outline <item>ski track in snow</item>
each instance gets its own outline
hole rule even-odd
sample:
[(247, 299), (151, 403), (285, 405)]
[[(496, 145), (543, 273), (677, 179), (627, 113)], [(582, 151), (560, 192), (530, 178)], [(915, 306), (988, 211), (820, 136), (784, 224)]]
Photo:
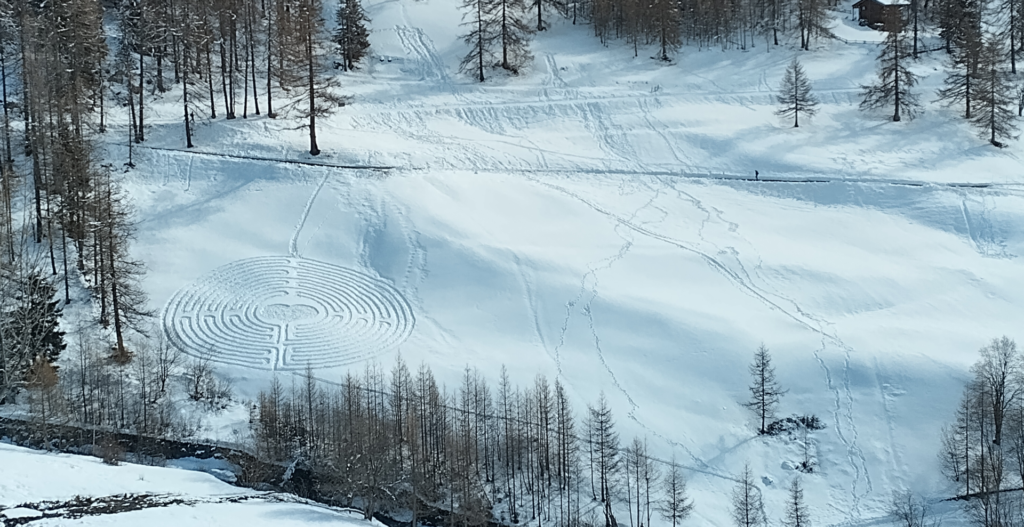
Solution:
[(549, 350), (549, 345), (544, 335), (538, 311), (538, 306), (533, 281), (527, 276), (526, 271), (518, 254), (513, 252), (512, 257), (515, 264), (520, 284), (524, 292), (524, 297), (526, 301), (526, 307), (533, 331), (539, 344), (544, 351), (552, 360), (555, 365), (558, 377), (562, 377), (562, 371), (561, 364), (556, 355)]
[(446, 65), (437, 52), (432, 41), (421, 28), (408, 25), (404, 4), (402, 7), (403, 15), (406, 25), (399, 25), (394, 28), (399, 40), (406, 52), (417, 57), (418, 61), (427, 67), (420, 69), (421, 80), (435, 80), (443, 87), (452, 93), (459, 100), (459, 93), (452, 81)]
[[(961, 201), (961, 211), (967, 231), (967, 235), (979, 254), (987, 257), (998, 258), (1009, 258), (1004, 241), (998, 239), (991, 222), (990, 218), (993, 208), (989, 206), (987, 196), (983, 194), (979, 196), (972, 196), (964, 192)], [(978, 211), (975, 215), (972, 211), (972, 204), (978, 205), (973, 209)]]
[[(630, 405), (627, 417), (653, 436), (681, 449), (692, 461), (695, 465), (679, 465), (691, 471), (734, 482), (739, 481), (736, 477), (716, 470), (685, 445), (660, 433), (638, 418), (637, 411), (640, 406), (621, 382), (613, 369), (607, 361), (602, 347), (597, 324), (594, 317), (593, 302), (598, 298), (599, 273), (609, 269), (617, 262), (624, 258), (634, 243), (631, 231), (621, 232), (622, 223), (615, 223), (614, 232), (623, 239), (623, 244), (616, 254), (596, 261), (588, 265), (588, 271), (583, 275), (579, 291), (575, 298), (566, 303), (566, 312), (561, 331), (559, 343), (555, 348), (555, 359), (560, 368), (561, 363), (559, 351), (564, 345), (574, 308), (586, 297), (586, 301), (578, 311), (586, 318), (588, 327), (598, 359), (610, 378), (614, 387), (624, 396)], [(635, 210), (628, 220), (634, 222), (640, 213), (650, 208), (654, 208), (662, 213), (661, 222), (668, 216), (666, 212), (652, 204), (661, 196), (661, 189), (653, 189), (645, 185), (654, 194), (646, 203)], [(644, 225), (656, 222), (638, 222)], [(559, 368), (559, 376), (563, 375)]]
[[(851, 494), (854, 503), (852, 509), (859, 516), (859, 502), (873, 488), (862, 451), (856, 443), (857, 430), (853, 415), (854, 399), (849, 384), (849, 363), (852, 350), (833, 332), (829, 334), (826, 330), (832, 323), (806, 311), (794, 300), (774, 289), (774, 296), (791, 305), (801, 317), (813, 322), (822, 338), (822, 347), (813, 353), (824, 371), (826, 385), (836, 398), (833, 410), (833, 421), (839, 438), (846, 448), (848, 461), (855, 475)], [(707, 243), (717, 249), (716, 253), (729, 255), (737, 267), (734, 271), (741, 282), (753, 287), (754, 279), (740, 260), (738, 251), (733, 246), (719, 247), (705, 238), (704, 231), (707, 224), (712, 220), (711, 213), (698, 198), (677, 188), (679, 195), (684, 196), (706, 215), (699, 229), (698, 236), (702, 242)], [(820, 355), (827, 349), (828, 341), (844, 350), (843, 391), (834, 385), (831, 372)], [(717, 219), (727, 224), (730, 232), (738, 232), (738, 225), (723, 218), (720, 211), (711, 207), (715, 212)], [(862, 474), (867, 481), (868, 490), (858, 494), (857, 487)], [(834, 495), (833, 506), (842, 497)], [(723, 266), (729, 267), (724, 261), (718, 260)], [(764, 294), (771, 294), (759, 287)]]
[[(675, 144), (664, 130), (664, 125), (656, 125), (653, 120), (652, 112), (650, 108), (650, 99), (642, 98), (638, 102), (640, 108), (645, 121), (650, 129), (656, 132), (666, 145), (678, 165), (686, 167), (693, 167), (694, 165), (690, 159), (685, 159), (680, 154)], [(653, 98), (654, 101), (660, 104), (660, 99)]]
[(874, 367), (876, 380), (883, 405), (884, 416), (886, 424), (887, 433), (887, 437), (889, 444), (888, 452), (890, 464), (890, 468), (894, 476), (903, 482), (903, 477), (907, 472), (906, 468), (903, 462), (901, 453), (895, 441), (896, 425), (896, 420), (894, 416), (892, 400), (890, 402), (891, 395), (886, 393), (886, 386), (891, 392), (894, 388), (891, 383), (887, 382), (883, 376), (884, 372), (877, 356), (874, 361)]
[(311, 211), (314, 203), (317, 197), (329, 178), (330, 174), (326, 173), (323, 177), (308, 199), (301, 216), (297, 223), (292, 236), (289, 242), (289, 255), (293, 257), (301, 257), (298, 250), (298, 239)]
[[(576, 200), (638, 234), (663, 242), (694, 254), (702, 259), (714, 270), (720, 273), (741, 291), (821, 336), (823, 345), (816, 355), (826, 374), (826, 384), (836, 399), (833, 415), (837, 435), (846, 448), (848, 461), (854, 473), (853, 489), (851, 494), (852, 506), (846, 513), (852, 521), (860, 519), (860, 502), (873, 488), (865, 456), (857, 443), (858, 431), (853, 413), (855, 401), (850, 384), (850, 363), (852, 350), (834, 332), (827, 329), (832, 324), (807, 312), (791, 298), (782, 297), (778, 300), (771, 299), (774, 295), (754, 284), (740, 263), (740, 270), (735, 270), (707, 252), (690, 244), (656, 232), (630, 218), (619, 215), (597, 203), (561, 186), (527, 175), (532, 181)], [(841, 386), (837, 386), (831, 371), (821, 356), (829, 343), (843, 351), (843, 370), (840, 380)], [(784, 304), (789, 304), (794, 307), (787, 309)], [(863, 480), (866, 488), (859, 486)]]
[[(382, 228), (385, 215), (396, 223), (408, 250), (408, 254), (401, 284), (396, 284), (412, 307), (417, 317), (417, 323), (425, 323), (437, 332), (446, 347), (452, 348), (457, 346), (458, 339), (453, 332), (443, 325), (425, 309), (419, 291), (420, 286), (429, 274), (427, 250), (420, 241), (420, 233), (414, 226), (408, 215), (408, 210), (387, 198), (383, 198), (371, 214), (376, 218), (376, 226)], [(361, 260), (366, 268), (373, 269), (368, 257), (369, 251), (364, 240), (361, 245)], [(374, 229), (372, 225), (365, 230)]]

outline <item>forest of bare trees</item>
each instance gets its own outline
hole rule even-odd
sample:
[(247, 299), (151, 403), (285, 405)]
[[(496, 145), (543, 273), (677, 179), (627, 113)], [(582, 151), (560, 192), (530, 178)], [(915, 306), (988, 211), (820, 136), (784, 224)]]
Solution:
[(972, 368), (973, 377), (965, 388), (953, 422), (942, 431), (940, 458), (945, 475), (956, 485), (957, 495), (964, 499), (965, 506), (976, 524), (985, 527), (1012, 527), (1024, 525), (1024, 498), (1019, 491), (1024, 484), (1024, 360), (1015, 342), (1006, 336), (992, 341), (980, 350), (980, 358)]
[[(339, 384), (320, 381), (309, 371), (286, 384), (276, 379), (252, 407), (252, 451), (265, 461), (305, 466), (314, 473), (318, 492), (342, 504), (361, 508), (368, 517), (379, 511), (406, 510), (415, 517), (428, 511), (445, 511), (447, 525), (482, 525), (489, 521), (520, 524), (593, 525), (643, 527), (659, 516), (676, 524), (687, 517), (692, 509), (678, 465), (652, 457), (644, 439), (638, 437), (624, 447), (620, 442), (611, 409), (603, 395), (581, 415), (575, 414), (563, 384), (538, 376), (530, 387), (513, 386), (504, 370), (494, 388), (477, 370), (467, 368), (457, 389), (451, 390), (439, 384), (425, 364), (412, 373), (399, 357), (389, 373), (371, 363), (361, 375), (349, 374)], [(625, 509), (629, 518), (615, 517)]]
[[(72, 301), (72, 289), (85, 285), (96, 305), (99, 325), (111, 333), (111, 346), (103, 352), (111, 360), (128, 363), (132, 354), (125, 344), (126, 335), (140, 328), (146, 313), (147, 299), (137, 283), (144, 269), (128, 255), (133, 233), (133, 213), (112, 166), (99, 164), (93, 143), (104, 128), (104, 95), (109, 64), (100, 3), (90, 0), (72, 0), (51, 3), (5, 2), (0, 11), (0, 67), (4, 101), (2, 180), (3, 186), (0, 220), (0, 341), (0, 401), (7, 400), (47, 375), (38, 375), (44, 368), (51, 368), (65, 342), (56, 322), (62, 307)], [(137, 118), (141, 126), (144, 115), (140, 90)], [(140, 126), (133, 129), (133, 139), (143, 140)]]
[(528, 5), (520, 0), (465, 0), (462, 5), (466, 32), (463, 38), (469, 50), (460, 67), (483, 83), (486, 69), (497, 66), (515, 74), (528, 60), (531, 31), (526, 19), (535, 17), (538, 32), (546, 28), (545, 16), (560, 16), (574, 23), (590, 22), (596, 36), (603, 44), (618, 40), (626, 42), (638, 57), (640, 46), (657, 46), (656, 60), (669, 61), (683, 43), (694, 44), (701, 48), (711, 47), (748, 49), (759, 45), (779, 46), (781, 36), (798, 36), (801, 49), (809, 49), (812, 42), (832, 37), (829, 27), (838, 4), (832, 0), (741, 0), (737, 1), (657, 0), (646, 2), (631, 0), (608, 0), (534, 1)]

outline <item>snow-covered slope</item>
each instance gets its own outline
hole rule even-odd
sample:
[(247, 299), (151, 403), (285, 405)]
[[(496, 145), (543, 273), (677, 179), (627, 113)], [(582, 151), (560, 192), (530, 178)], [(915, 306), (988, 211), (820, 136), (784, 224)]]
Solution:
[(271, 526), (304, 526), (327, 523), (355, 527), (381, 527), (380, 523), (363, 521), (359, 514), (329, 508), (281, 495), (255, 492), (230, 486), (207, 474), (182, 470), (134, 465), (108, 466), (96, 458), (39, 452), (0, 443), (0, 458), (3, 462), (3, 471), (0, 475), (0, 525), (5, 525), (5, 520), (24, 521), (31, 518), (39, 518), (29, 523), (34, 526), (154, 526), (195, 527), (241, 525), (252, 527)]
[[(456, 71), (462, 48), (455, 0), (369, 2), (374, 53), (364, 71), (341, 76), (355, 102), (321, 125), (319, 158), (303, 155), (305, 135), (292, 120), (259, 117), (201, 124), (193, 151), (184, 152), (174, 91), (157, 103), (146, 148), (136, 150), (138, 169), (124, 176), (141, 220), (135, 251), (149, 266), (145, 286), (173, 341), (195, 353), (214, 349), (242, 397), (253, 396), (271, 378), (314, 362), (328, 381), (372, 358), (387, 366), (399, 351), (413, 366), (423, 361), (451, 384), (468, 363), (494, 379), (502, 363), (521, 384), (540, 374), (562, 377), (580, 408), (605, 391), (625, 436), (646, 435), (660, 458), (675, 456), (688, 467), (697, 525), (726, 525), (733, 478), (747, 461), (761, 480), (770, 516), (777, 519), (799, 452), (795, 442), (757, 438), (745, 408), (748, 363), (759, 343), (770, 347), (784, 388), (781, 413), (817, 413), (828, 427), (813, 435), (821, 468), (804, 479), (813, 516), (822, 525), (866, 525), (878, 523), (891, 490), (909, 488), (935, 501), (948, 493), (937, 467), (938, 430), (949, 417), (976, 350), (993, 337), (1018, 331), (1024, 316), (1024, 180), (1018, 140), (1002, 151), (987, 146), (948, 109), (929, 103), (921, 119), (896, 124), (857, 109), (859, 87), (874, 75), (874, 46), (833, 42), (801, 56), (823, 105), (816, 119), (795, 130), (773, 116), (772, 92), (794, 51), (760, 45), (747, 51), (684, 48), (673, 65), (663, 65), (615, 44), (603, 48), (585, 28), (562, 23), (536, 37), (533, 64), (522, 75), (476, 84)], [(920, 91), (926, 101), (941, 82), (940, 58), (929, 56), (914, 67), (926, 76)], [(107, 156), (123, 160), (122, 131), (113, 129)], [(331, 165), (389, 166), (384, 171), (266, 161), (276, 158)], [(816, 180), (803, 183), (746, 181), (757, 169), (764, 178)], [(840, 20), (849, 40), (861, 29)]]

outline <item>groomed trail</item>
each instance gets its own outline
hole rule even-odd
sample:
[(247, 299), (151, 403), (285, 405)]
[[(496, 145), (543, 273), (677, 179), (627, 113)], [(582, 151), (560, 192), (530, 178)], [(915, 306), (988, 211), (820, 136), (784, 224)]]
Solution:
[[(971, 181), (951, 182), (888, 178), (867, 177), (863, 178), (845, 177), (782, 175), (766, 175), (752, 176), (711, 169), (706, 172), (690, 172), (685, 170), (645, 169), (612, 169), (602, 170), (581, 168), (575, 169), (542, 168), (522, 169), (509, 169), (468, 166), (464, 167), (447, 167), (456, 170), (471, 170), (478, 173), (519, 173), (529, 175), (544, 175), (589, 174), (607, 176), (635, 176), (672, 177), (685, 179), (730, 182), (817, 184), (840, 183), (858, 185), (889, 185), (924, 188), (983, 189), (990, 188), (1024, 192), (1024, 183), (985, 181)], [(429, 167), (373, 165), (339, 164), (298, 159), (276, 158), (239, 154), (229, 154), (202, 150), (159, 147), (138, 144), (137, 148), (199, 156), (205, 156), (270, 163), (332, 168), (343, 170), (362, 170), (388, 172), (427, 172), (437, 169)], [(121, 146), (111, 144), (107, 147)], [(652, 122), (652, 129), (657, 129)]]

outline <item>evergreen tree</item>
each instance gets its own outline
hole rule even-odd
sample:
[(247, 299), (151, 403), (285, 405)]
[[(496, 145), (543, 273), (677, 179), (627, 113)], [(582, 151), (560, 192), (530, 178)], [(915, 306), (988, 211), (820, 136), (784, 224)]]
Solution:
[(974, 93), (976, 98), (975, 107), (977, 112), (970, 121), (979, 131), (980, 136), (988, 139), (991, 144), (998, 147), (1003, 146), (1002, 140), (1016, 138), (1017, 125), (1012, 111), (1013, 99), (1013, 87), (1007, 72), (1003, 68), (1004, 49), (1000, 41), (993, 36), (986, 40), (979, 55), (977, 86)]
[(765, 524), (765, 520), (760, 492), (756, 487), (749, 464), (746, 464), (734, 490), (732, 498), (732, 517), (736, 527), (761, 527)]
[(543, 15), (545, 6), (552, 8), (565, 17), (568, 13), (568, 6), (565, 0), (533, 0), (529, 7), (536, 11), (537, 19), (537, 24), (536, 31), (542, 31), (547, 29), (547, 25), (544, 21)]
[(39, 269), (32, 269), (24, 276), (7, 274), (14, 269), (7, 269), (1, 277), (11, 289), (2, 291), (7, 297), (0, 307), (4, 310), (0, 314), (0, 403), (18, 391), (25, 381), (28, 370), (34, 361), (38, 360), (52, 365), (67, 346), (59, 323), (61, 312), (59, 301), (55, 300), (57, 289), (53, 281)]
[(775, 377), (775, 372), (768, 349), (762, 344), (755, 353), (754, 360), (749, 369), (752, 379), (752, 383), (749, 389), (751, 393), (751, 399), (744, 405), (755, 411), (760, 421), (759, 433), (763, 434), (767, 432), (767, 421), (774, 417), (780, 398), (787, 391), (780, 388)]
[(592, 470), (596, 473), (599, 490), (595, 493), (604, 505), (605, 527), (614, 527), (617, 523), (613, 514), (612, 497), (618, 493), (613, 488), (621, 463), (618, 433), (614, 429), (614, 420), (606, 398), (602, 391), (597, 407), (590, 407), (588, 424), (591, 441), (591, 458), (595, 461)]
[(979, 0), (938, 0), (937, 5), (932, 12), (933, 23), (940, 28), (939, 36), (944, 40), (947, 53), (952, 53), (954, 46), (964, 38), (964, 33), (975, 27), (980, 27), (981, 7)]
[(687, 497), (686, 484), (679, 467), (673, 457), (670, 466), (669, 471), (665, 477), (664, 484), (665, 496), (658, 509), (664, 519), (671, 522), (673, 527), (687, 518), (693, 510), (693, 502)]
[(523, 0), (494, 0), (496, 7), (496, 12), (498, 31), (498, 40), (501, 46), (501, 67), (514, 74), (518, 74), (519, 69), (531, 60), (532, 56), (529, 51), (529, 45), (532, 31), (524, 18), (526, 8)]
[(470, 50), (460, 63), (460, 71), (472, 73), (477, 77), (479, 82), (485, 82), (485, 65), (490, 64), (494, 56), (492, 47), (500, 37), (498, 30), (494, 23), (496, 11), (498, 7), (496, 0), (464, 0), (462, 6), (464, 10), (462, 25), (468, 26), (470, 30), (463, 38), (464, 42), (470, 46)]
[[(96, 289), (101, 298), (101, 321), (106, 326), (112, 320), (116, 340), (112, 356), (121, 364), (127, 363), (131, 358), (131, 351), (125, 347), (125, 337), (128, 330), (144, 331), (144, 321), (153, 314), (147, 310), (148, 297), (140, 283), (145, 271), (144, 263), (130, 258), (129, 245), (135, 236), (134, 211), (116, 181), (112, 180), (108, 171), (102, 185), (98, 185), (96, 194), (97, 204), (97, 228), (94, 234), (98, 251), (102, 254), (98, 283)], [(109, 316), (105, 311), (106, 302), (102, 300), (109, 297)]]
[(978, 70), (978, 62), (982, 46), (980, 22), (979, 24), (966, 24), (957, 35), (957, 44), (953, 52), (948, 56), (949, 70), (944, 81), (944, 87), (938, 91), (939, 100), (947, 106), (960, 103), (964, 104), (966, 120), (972, 118), (972, 103), (975, 96), (974, 92)]
[(1000, 0), (998, 8), (1001, 13), (1004, 24), (1002, 33), (1002, 37), (1008, 42), (1008, 53), (1010, 61), (1010, 73), (1017, 74), (1017, 53), (1024, 44), (1021, 39), (1024, 34), (1024, 18), (1020, 15), (1024, 14), (1024, 1), (1020, 0)]
[(830, 27), (832, 22), (829, 5), (823, 0), (795, 0), (797, 9), (797, 23), (800, 34), (801, 49), (808, 50), (812, 39), (827, 38), (833, 37)]
[(328, 71), (326, 65), (327, 58), (324, 20), (322, 16), (322, 0), (297, 0), (291, 7), (290, 20), (278, 18), (278, 24), (290, 34), (290, 38), (279, 43), (283, 48), (282, 52), (286, 66), (290, 71), (282, 73), (282, 81), (286, 86), (298, 89), (301, 96), (292, 103), (300, 119), (305, 120), (309, 135), (309, 153), (314, 156), (319, 155), (320, 151), (317, 139), (317, 119), (331, 115), (339, 107), (344, 106), (346, 99), (332, 92), (338, 85)]
[(471, 29), (463, 38), (464, 42), (470, 46), (470, 50), (460, 63), (460, 71), (471, 73), (482, 83), (485, 79), (485, 67), (494, 61), (496, 65), (514, 74), (533, 57), (529, 52), (529, 41), (532, 30), (524, 20), (525, 6), (523, 0), (465, 0), (461, 7), (466, 10), (463, 15), (463, 24)]
[[(162, 59), (163, 51), (169, 38), (169, 21), (163, 3), (156, 0), (122, 0), (117, 11), (121, 37), (118, 49), (118, 73), (126, 77), (127, 93), (131, 109), (130, 116), (134, 130), (134, 142), (143, 142), (145, 137), (145, 98), (147, 74), (146, 65), (146, 57), (156, 57), (160, 65), (155, 75), (158, 90), (163, 91)], [(132, 98), (135, 93), (139, 94), (137, 108)]]
[(809, 515), (804, 500), (804, 494), (799, 477), (795, 477), (790, 485), (788, 498), (786, 502), (786, 517), (783, 522), (784, 527), (810, 527)]
[(908, 54), (906, 38), (897, 26), (889, 31), (878, 58), (879, 68), (877, 82), (870, 86), (863, 86), (863, 99), (860, 109), (875, 109), (891, 105), (894, 107), (893, 121), (898, 123), (904, 115), (909, 119), (913, 119), (920, 107), (917, 96), (911, 91), (918, 79), (907, 67)]
[(801, 113), (811, 118), (817, 111), (818, 100), (811, 92), (811, 85), (798, 59), (794, 57), (784, 74), (780, 92), (777, 98), (780, 108), (776, 111), (776, 115), (794, 118), (794, 127), (799, 127), (799, 117)]
[(657, 41), (659, 48), (659, 59), (663, 61), (669, 61), (669, 52), (677, 50), (682, 43), (681, 32), (681, 13), (678, 2), (674, 0), (650, 0), (649, 34)]
[(215, 117), (212, 81), (212, 69), (210, 62), (209, 46), (212, 38), (205, 29), (202, 4), (196, 0), (182, 0), (176, 3), (175, 24), (175, 31), (178, 35), (177, 46), (176, 81), (180, 83), (182, 91), (182, 99), (183, 121), (187, 148), (194, 148), (193, 141), (195, 114), (198, 109), (198, 103), (206, 97), (201, 83), (202, 79), (198, 73), (202, 71), (204, 55), (207, 66), (206, 75), (208, 82), (208, 96), (211, 107), (212, 117)]
[(359, 0), (343, 0), (339, 5), (336, 17), (337, 26), (334, 35), (334, 43), (338, 45), (342, 60), (342, 69), (348, 71), (356, 68), (356, 64), (364, 58), (370, 46), (368, 37), (369, 33), (366, 26), (369, 20), (364, 11)]

